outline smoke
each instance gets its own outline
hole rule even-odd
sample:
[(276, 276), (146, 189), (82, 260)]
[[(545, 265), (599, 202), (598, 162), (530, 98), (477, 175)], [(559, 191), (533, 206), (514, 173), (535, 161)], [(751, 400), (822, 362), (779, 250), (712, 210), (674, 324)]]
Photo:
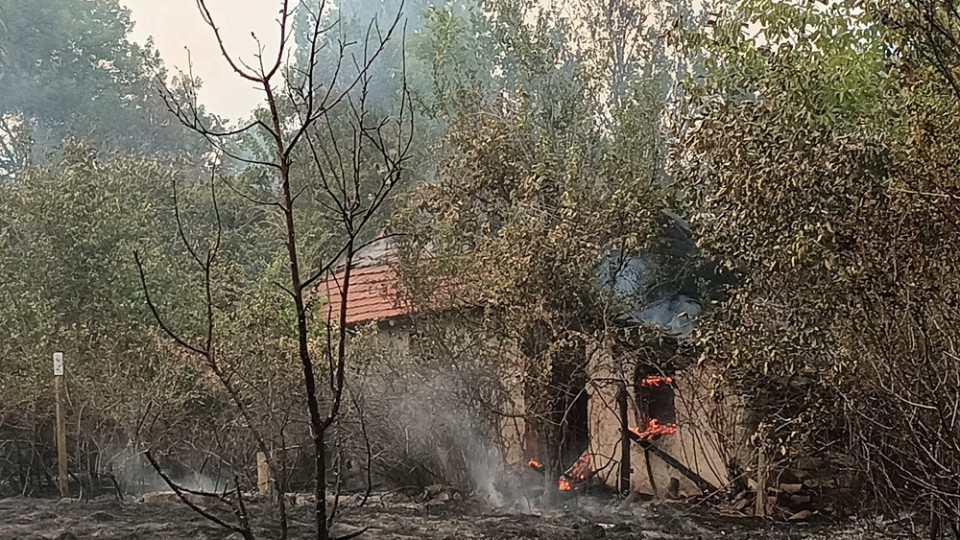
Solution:
[[(187, 453), (182, 455), (164, 456), (158, 460), (165, 474), (178, 486), (189, 490), (216, 493), (230, 488), (234, 484), (231, 480), (233, 473), (219, 460), (206, 459), (198, 453)], [(166, 492), (171, 491), (169, 486), (148, 461), (143, 453), (128, 446), (115, 452), (111, 452), (109, 460), (105, 463), (104, 470), (112, 474), (124, 493), (136, 495), (152, 492)]]
[(612, 295), (620, 305), (620, 319), (631, 323), (656, 326), (672, 334), (686, 336), (692, 334), (695, 328), (695, 320), (702, 310), (701, 304), (697, 299), (685, 294), (682, 289), (682, 280), (672, 284), (660, 276), (662, 261), (658, 261), (658, 256), (654, 254), (635, 256), (613, 253), (599, 266), (597, 276), (603, 289)]
[(391, 357), (367, 378), (364, 391), (365, 407), (378, 413), (371, 430), (371, 437), (384, 458), (379, 471), (386, 482), (396, 485), (418, 485), (445, 484), (499, 508), (514, 501), (512, 476), (506, 461), (506, 449), (499, 431), (499, 417), (490, 411), (498, 408), (503, 391), (502, 382), (495, 374), (463, 358), (449, 359), (440, 366), (433, 365), (433, 361), (411, 358), (402, 354)]
[(672, 334), (687, 336), (693, 333), (695, 326), (694, 319), (701, 313), (702, 309), (700, 302), (681, 294), (667, 298), (648, 306), (636, 313), (630, 315), (647, 324), (656, 325)]
[[(337, 73), (336, 85), (342, 88), (350, 86), (356, 79), (365, 63), (376, 51), (381, 39), (387, 40), (367, 74), (371, 76), (365, 89), (371, 110), (387, 113), (396, 109), (401, 97), (402, 85), (406, 74), (408, 85), (413, 88), (426, 88), (429, 83), (419, 79), (428, 77), (429, 71), (416, 68), (417, 57), (415, 53), (425, 32), (425, 17), (430, 9), (447, 6), (447, 0), (361, 0), (353, 2), (340, 2), (334, 7), (327, 7), (321, 27), (327, 28), (317, 51), (318, 61), (315, 84), (327, 85), (332, 73)], [(310, 38), (318, 10), (318, 3), (307, 3), (302, 5), (297, 14), (295, 27), (298, 61), (301, 65), (306, 65), (310, 48)], [(341, 62), (340, 55), (340, 44), (347, 45)]]

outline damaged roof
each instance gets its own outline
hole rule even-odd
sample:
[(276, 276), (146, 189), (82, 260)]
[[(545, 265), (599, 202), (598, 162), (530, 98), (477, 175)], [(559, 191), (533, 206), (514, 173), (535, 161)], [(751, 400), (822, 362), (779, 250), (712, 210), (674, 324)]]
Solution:
[[(671, 216), (662, 252), (639, 255), (611, 252), (597, 270), (597, 277), (602, 288), (620, 298), (622, 312), (615, 316), (620, 323), (656, 327), (668, 334), (677, 337), (688, 337), (692, 335), (702, 308), (696, 283), (699, 274), (680, 275), (674, 280), (662, 281), (662, 276), (657, 276), (657, 268), (671, 258), (689, 260), (694, 250), (692, 235), (683, 223)], [(376, 240), (360, 249), (355, 255), (347, 299), (346, 324), (357, 324), (385, 320), (412, 314), (415, 307), (399, 294), (398, 256), (396, 243), (389, 237)], [(322, 308), (331, 320), (338, 319), (342, 296), (343, 273), (342, 268), (320, 284), (317, 291), (329, 300)], [(462, 302), (462, 298), (455, 298), (454, 303)]]
[[(412, 310), (410, 303), (403, 300), (398, 293), (399, 276), (396, 269), (397, 257), (394, 244), (388, 237), (377, 240), (358, 251), (354, 258), (354, 264), (350, 274), (350, 282), (346, 300), (347, 301), (346, 324), (357, 324), (388, 319), (410, 314)], [(331, 320), (337, 320), (343, 296), (342, 291), (344, 271), (340, 269), (320, 284), (318, 292), (326, 296), (327, 302), (322, 308)]]

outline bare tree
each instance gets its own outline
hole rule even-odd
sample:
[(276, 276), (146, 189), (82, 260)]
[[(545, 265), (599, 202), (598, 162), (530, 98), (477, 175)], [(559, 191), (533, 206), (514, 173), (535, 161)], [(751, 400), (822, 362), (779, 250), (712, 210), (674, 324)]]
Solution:
[[(315, 318), (311, 312), (311, 290), (336, 267), (340, 297), (348, 299), (354, 256), (362, 246), (364, 235), (399, 182), (412, 145), (413, 123), (404, 67), (397, 111), (391, 115), (375, 114), (368, 106), (375, 63), (401, 28), (402, 2), (396, 15), (383, 28), (376, 19), (369, 22), (362, 40), (347, 41), (338, 20), (330, 21), (325, 0), (313, 6), (303, 1), (296, 9), (309, 10), (309, 51), (298, 51), (306, 61), (288, 62), (288, 39), (294, 31), (291, 1), (282, 0), (279, 19), (279, 44), (275, 55), (266, 56), (261, 42), (254, 66), (229, 53), (206, 0), (197, 0), (198, 10), (216, 38), (223, 58), (241, 81), (253, 84), (264, 93), (264, 109), (253, 122), (237, 129), (223, 130), (206, 124), (198, 106), (195, 92), (188, 88), (186, 102), (179, 101), (161, 79), (163, 100), (182, 123), (207, 139), (219, 155), (230, 157), (249, 167), (268, 170), (276, 185), (267, 198), (225, 178), (212, 177), (211, 186), (220, 182), (252, 204), (273, 208), (281, 218), (289, 270), (289, 283), (277, 285), (291, 301), (297, 317), (297, 353), (302, 369), (302, 381), (315, 457), (314, 464), (316, 539), (327, 540), (335, 512), (328, 513), (326, 501), (326, 434), (340, 413), (345, 385), (347, 300), (340, 302), (339, 312)], [(147, 301), (162, 330), (183, 349), (203, 358), (256, 434), (257, 444), (270, 461), (276, 461), (232, 381), (218, 361), (218, 326), (214, 287), (220, 228), (205, 255), (192, 247), (178, 218), (182, 241), (204, 276), (206, 315), (202, 344), (193, 343), (180, 332), (166, 324), (156, 304), (150, 299), (146, 276), (137, 256)], [(298, 218), (308, 210), (322, 213), (337, 241), (323, 261), (305, 260), (298, 232)], [(269, 151), (259, 156), (246, 155), (233, 144), (241, 137), (253, 138)], [(238, 485), (235, 509), (243, 534), (252, 538)], [(321, 53), (332, 52), (336, 56), (331, 73), (318, 74)], [(277, 486), (282, 538), (287, 535), (282, 486)], [(326, 344), (318, 351), (311, 347), (310, 336), (324, 334)], [(324, 332), (311, 332), (313, 328), (326, 326)], [(304, 161), (306, 170), (294, 169)]]

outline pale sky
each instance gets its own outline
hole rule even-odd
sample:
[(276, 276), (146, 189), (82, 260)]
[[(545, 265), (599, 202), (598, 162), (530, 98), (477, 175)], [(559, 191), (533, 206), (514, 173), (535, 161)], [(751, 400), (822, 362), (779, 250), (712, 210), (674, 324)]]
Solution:
[[(262, 95), (248, 82), (236, 76), (221, 55), (212, 31), (202, 20), (195, 0), (120, 0), (121, 4), (131, 9), (134, 22), (133, 40), (144, 43), (148, 37), (153, 36), (156, 46), (171, 72), (175, 67), (186, 71), (188, 66), (187, 47), (192, 59), (194, 75), (200, 77), (204, 83), (199, 97), (211, 112), (235, 120), (246, 115), (261, 101)], [(266, 57), (277, 49), (279, 37), (277, 22), (281, 4), (278, 0), (208, 0), (207, 4), (225, 40), (228, 52), (252, 65), (257, 48), (251, 35), (253, 31), (267, 49)]]

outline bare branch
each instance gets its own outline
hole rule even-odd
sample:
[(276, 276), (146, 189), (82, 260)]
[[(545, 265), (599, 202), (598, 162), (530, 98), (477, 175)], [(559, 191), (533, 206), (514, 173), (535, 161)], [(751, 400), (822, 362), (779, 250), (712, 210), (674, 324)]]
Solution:
[[(255, 83), (261, 83), (268, 77), (259, 76), (254, 73), (244, 71), (227, 51), (219, 28), (216, 24), (208, 8), (205, 0), (197, 0), (197, 5), (205, 23), (210, 27), (213, 32), (219, 47), (221, 54), (231, 68), (242, 78)], [(288, 4), (288, 0), (284, 0), (283, 5), (283, 15), (282, 19), (285, 23), (288, 12), (287, 8)], [(281, 47), (285, 42), (285, 28), (281, 28)], [(282, 46), (278, 53), (278, 57), (282, 56), (283, 51)]]
[(159, 312), (157, 307), (152, 300), (148, 288), (142, 262), (137, 251), (134, 251), (134, 257), (139, 273), (142, 289), (145, 295), (146, 302), (158, 324), (164, 332), (180, 346), (194, 353), (205, 357), (208, 352), (192, 345), (175, 333), (166, 325)]
[[(253, 540), (253, 536), (249, 527), (243, 528), (239, 526), (227, 523), (218, 517), (195, 504), (186, 497), (186, 490), (172, 481), (166, 473), (156, 461), (149, 450), (143, 453), (153, 468), (162, 479), (185, 505), (198, 514), (210, 521), (224, 528), (241, 534), (247, 540)], [(237, 491), (239, 494), (239, 487)]]

